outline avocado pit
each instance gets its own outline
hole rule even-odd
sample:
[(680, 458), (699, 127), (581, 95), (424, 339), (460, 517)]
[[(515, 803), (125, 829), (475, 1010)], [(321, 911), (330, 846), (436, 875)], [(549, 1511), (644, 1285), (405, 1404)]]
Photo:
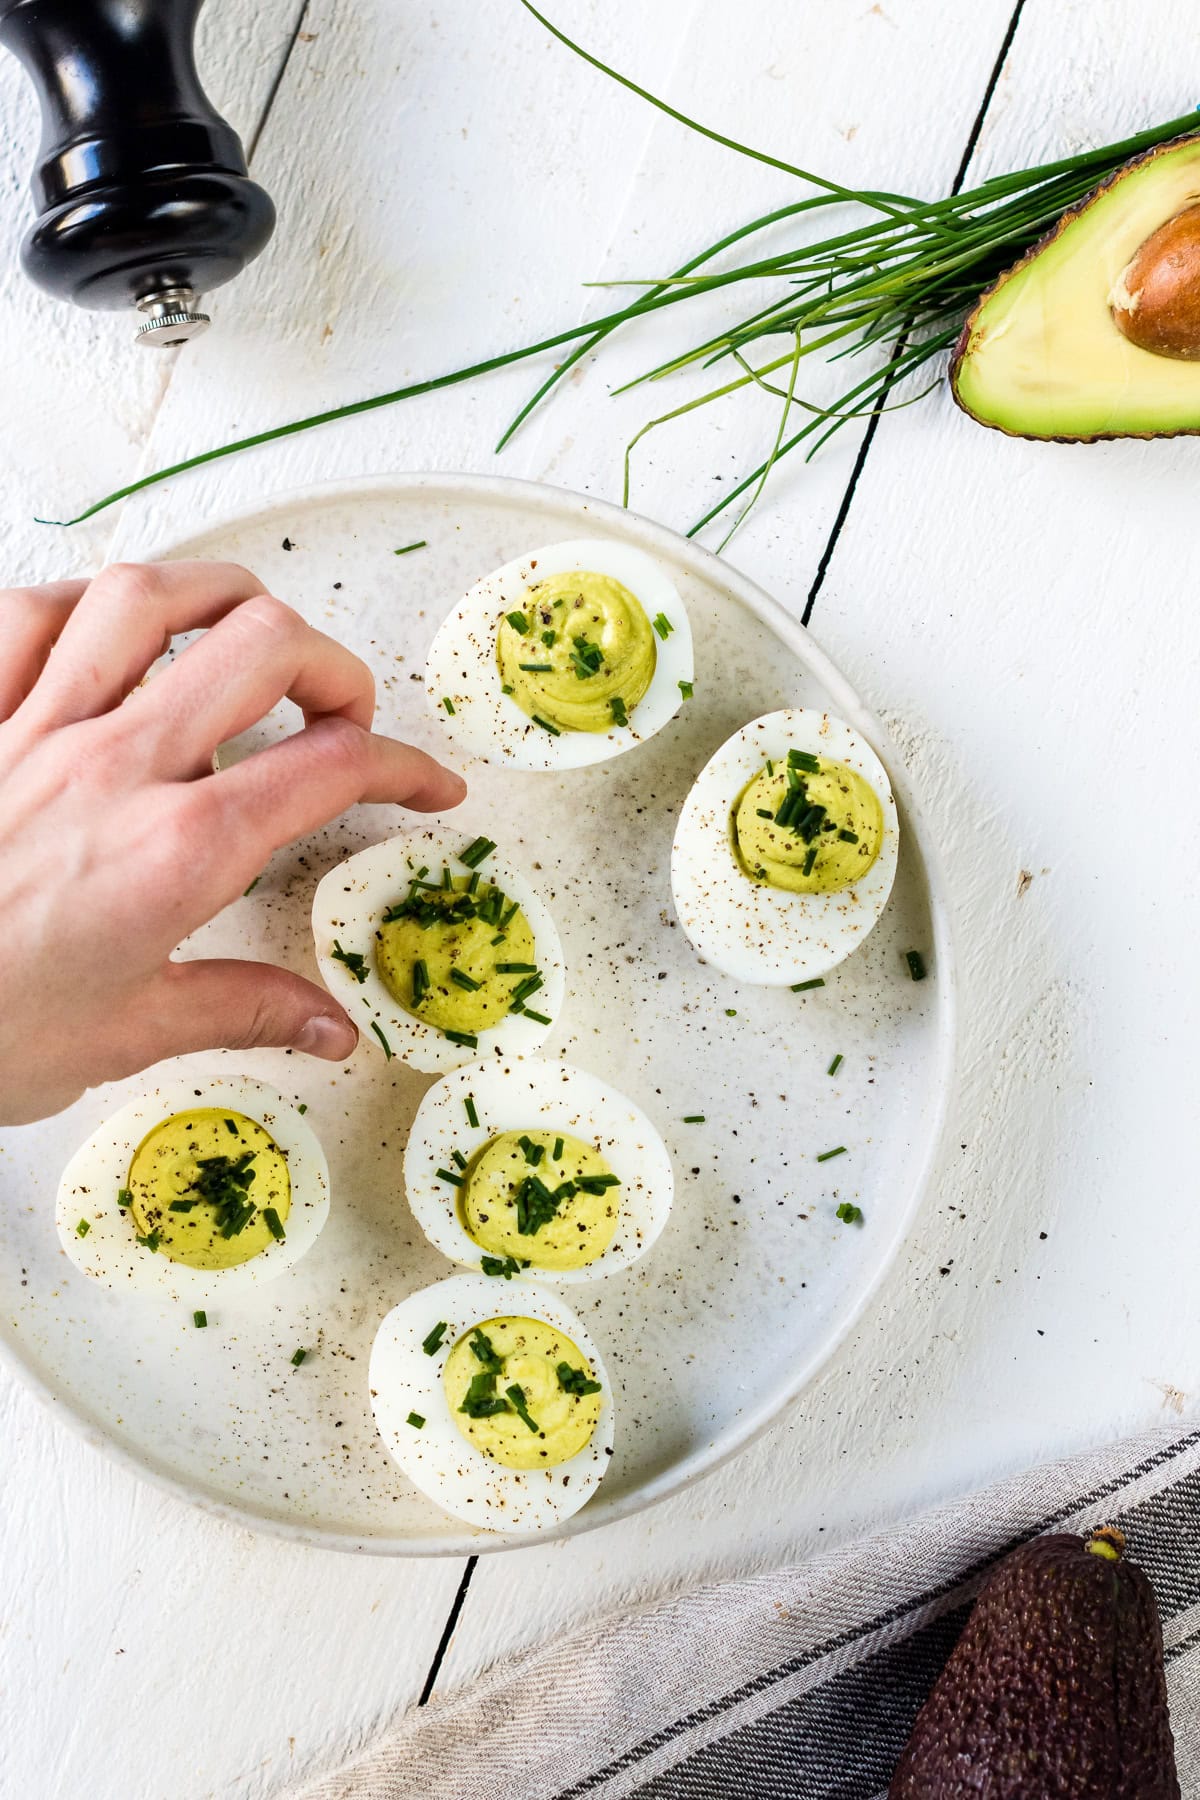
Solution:
[(1144, 240), (1114, 285), (1108, 300), (1115, 323), (1127, 340), (1151, 354), (1186, 361), (1200, 361), (1200, 203), (1192, 203), (1175, 214)]

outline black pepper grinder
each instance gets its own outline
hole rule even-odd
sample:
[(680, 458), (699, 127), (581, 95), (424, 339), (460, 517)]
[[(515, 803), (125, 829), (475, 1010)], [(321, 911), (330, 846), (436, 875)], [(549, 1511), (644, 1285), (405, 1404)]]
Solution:
[(134, 308), (143, 315), (136, 341), (149, 345), (177, 345), (203, 330), (210, 320), (197, 306), (199, 295), (233, 278), (266, 245), (276, 217), (270, 196), (249, 178), (243, 147), (233, 129), (216, 113), (200, 85), (194, 58), (194, 28), (202, 0), (0, 0), (0, 41), (18, 56), (35, 82), (42, 108), (42, 138), (31, 187), (40, 214), (22, 246), (22, 265), (32, 281), (49, 292), (87, 308)]

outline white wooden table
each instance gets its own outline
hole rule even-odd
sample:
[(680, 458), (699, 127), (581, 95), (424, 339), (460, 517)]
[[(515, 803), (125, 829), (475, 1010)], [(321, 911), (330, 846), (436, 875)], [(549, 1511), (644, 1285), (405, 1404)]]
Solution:
[[(1195, 560), (1200, 444), (1029, 447), (972, 428), (942, 393), (884, 422), (859, 473), (849, 430), (813, 466), (784, 469), (729, 556), (800, 612), (818, 580), (811, 629), (889, 723), (945, 852), (966, 974), (960, 1086), (939, 1178), (887, 1287), (804, 1401), (747, 1455), (658, 1510), (572, 1542), (461, 1564), (346, 1559), (243, 1534), (191, 1511), (111, 1467), (0, 1374), (1, 1794), (130, 1800), (269, 1795), (346, 1753), (425, 1691), (464, 1681), (495, 1658), (646, 1594), (800, 1555), (1015, 1468), (1190, 1409), (1200, 1378), (1194, 1273), (1200, 1251), (1194, 1124), (1199, 858), (1193, 793), (1199, 748)], [(213, 297), (214, 330), (176, 359), (135, 353), (125, 319), (71, 313), (34, 295), (15, 267), (36, 123), (17, 67), (0, 62), (3, 188), (0, 310), (5, 577), (30, 579), (98, 564), (118, 526), (121, 546), (312, 478), (395, 468), (494, 468), (619, 498), (621, 450), (646, 403), (608, 398), (609, 382), (653, 358), (656, 329), (581, 374), (496, 466), (489, 447), (531, 380), (520, 371), (254, 453), (65, 535), (30, 522), (190, 450), (535, 337), (597, 305), (578, 283), (607, 274), (654, 275), (790, 190), (787, 181), (697, 140), (581, 67), (511, 0), (402, 5), (386, 0), (209, 0), (201, 52), (214, 99), (240, 127), (281, 214), (277, 240), (244, 279)], [(935, 194), (953, 181), (1014, 18), (1017, 28), (983, 118), (971, 174), (1018, 166), (1177, 114), (1200, 96), (1195, 9), (1183, 0), (1089, 0), (799, 0), (557, 0), (555, 15), (599, 53), (715, 125), (846, 181)], [(774, 424), (763, 412), (664, 429), (642, 449), (634, 499), (640, 510), (685, 527)], [(1111, 819), (1134, 810), (1133, 840), (1114, 840)]]

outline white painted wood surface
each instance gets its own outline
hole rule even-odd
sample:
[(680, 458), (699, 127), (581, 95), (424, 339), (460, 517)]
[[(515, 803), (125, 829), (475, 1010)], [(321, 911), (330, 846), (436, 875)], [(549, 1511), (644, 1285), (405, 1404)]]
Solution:
[[(457, 1683), (499, 1655), (650, 1592), (796, 1555), (1032, 1460), (1125, 1431), (1191, 1402), (1200, 1380), (1200, 1340), (1188, 1278), (1200, 1247), (1190, 1122), (1197, 1033), (1194, 905), (1200, 850), (1190, 836), (1199, 636), (1190, 595), (1200, 443), (1033, 448), (973, 429), (942, 395), (883, 423), (818, 594), (811, 627), (894, 730), (947, 856), (967, 978), (961, 1088), (940, 1174), (905, 1255), (855, 1337), (771, 1438), (667, 1506), (574, 1542), (480, 1561), (439, 1679)], [(6, 240), (0, 258), (6, 570), (24, 579), (99, 560), (116, 520), (63, 537), (27, 522), (191, 449), (527, 339), (597, 306), (581, 279), (655, 273), (785, 192), (788, 184), (688, 135), (582, 69), (509, 0), (401, 9), (385, 0), (309, 0), (254, 160), (281, 209), (280, 235), (262, 262), (213, 300), (214, 331), (173, 363), (137, 358), (122, 320), (73, 316), (34, 296), (14, 270), (33, 116), (12, 65), (0, 64)], [(336, 1558), (237, 1533), (161, 1497), (104, 1462), (0, 1377), (1, 1684), (0, 1795), (110, 1800), (278, 1795), (297, 1774), (337, 1760), (422, 1689), (463, 1569)], [(952, 180), (1010, 18), (1009, 0), (882, 0), (880, 5), (743, 0), (735, 17), (706, 0), (562, 0), (555, 14), (601, 54), (716, 125), (843, 179), (934, 192)], [(1182, 111), (1197, 35), (1185, 0), (1146, 0), (1135, 26), (1118, 0), (1028, 0), (980, 140), (979, 170), (1017, 165)], [(380, 468), (491, 468), (490, 444), (535, 377), (517, 372), (241, 458), (132, 504), (118, 525), (121, 550), (277, 487)], [(573, 381), (498, 467), (617, 497), (622, 445), (648, 409), (607, 389), (668, 341), (655, 327)], [(729, 555), (799, 612), (849, 481), (856, 445), (849, 431), (810, 469), (787, 468)], [(752, 411), (667, 427), (641, 448), (634, 497), (641, 510), (686, 526), (775, 421)], [(296, 1), (211, 0), (204, 39), (213, 95), (251, 136), (298, 22)], [(1134, 842), (1114, 841), (1110, 817), (1133, 810)]]

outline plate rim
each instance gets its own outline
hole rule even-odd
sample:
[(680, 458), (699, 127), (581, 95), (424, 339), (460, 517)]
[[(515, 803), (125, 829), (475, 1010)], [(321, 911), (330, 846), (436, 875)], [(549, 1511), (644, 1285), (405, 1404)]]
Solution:
[[(937, 977), (934, 1085), (929, 1130), (898, 1218), (870, 1279), (833, 1330), (790, 1378), (701, 1448), (601, 1511), (586, 1507), (559, 1526), (534, 1534), (453, 1532), (437, 1538), (371, 1537), (278, 1517), (220, 1497), (129, 1448), (83, 1406), (63, 1399), (10, 1337), (0, 1331), (0, 1364), (76, 1436), (137, 1478), (225, 1524), (309, 1547), (348, 1554), (425, 1558), (491, 1554), (561, 1540), (612, 1525), (665, 1500), (719, 1469), (764, 1434), (823, 1371), (860, 1321), (898, 1259), (939, 1162), (955, 1090), (958, 1025), (958, 939), (941, 857), (889, 732), (801, 621), (749, 576), (704, 546), (661, 523), (613, 502), (544, 481), (474, 472), (426, 470), (340, 476), (267, 491), (252, 508), (219, 509), (192, 524), (186, 535), (161, 524), (135, 552), (139, 561), (180, 557), (197, 539), (263, 519), (273, 512), (340, 496), (445, 489), (474, 501), (570, 505), (591, 520), (678, 564), (746, 608), (821, 682), (843, 716), (872, 744), (889, 775), (904, 823), (916, 842), (925, 876)], [(123, 517), (113, 540), (119, 545), (128, 535)]]

